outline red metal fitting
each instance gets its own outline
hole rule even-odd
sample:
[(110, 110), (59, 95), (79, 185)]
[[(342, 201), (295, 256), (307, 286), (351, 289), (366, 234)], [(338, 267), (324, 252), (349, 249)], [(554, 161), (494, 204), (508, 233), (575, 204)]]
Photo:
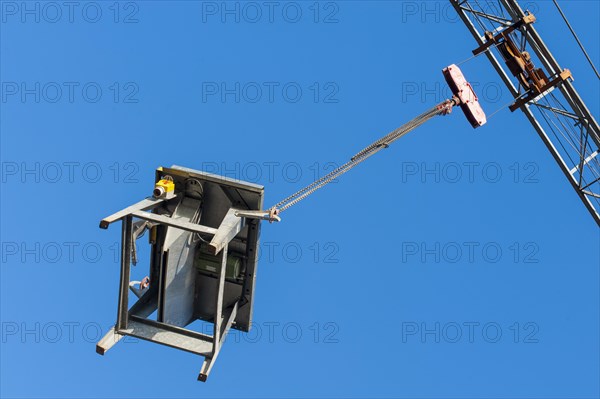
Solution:
[(485, 124), (486, 122), (486, 116), (480, 105), (477, 97), (473, 89), (464, 76), (459, 67), (453, 64), (443, 69), (444, 77), (454, 96), (455, 102), (457, 101), (463, 112), (474, 129)]

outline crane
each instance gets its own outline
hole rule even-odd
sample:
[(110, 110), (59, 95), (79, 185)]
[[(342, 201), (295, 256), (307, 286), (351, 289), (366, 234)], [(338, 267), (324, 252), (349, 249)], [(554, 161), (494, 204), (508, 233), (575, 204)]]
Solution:
[[(230, 328), (247, 332), (251, 329), (261, 221), (280, 222), (282, 213), (433, 118), (450, 114), (454, 107), (460, 107), (471, 126), (477, 128), (486, 124), (487, 118), (472, 87), (457, 65), (453, 64), (441, 70), (453, 96), (438, 104), (362, 149), (336, 169), (268, 208), (263, 207), (264, 188), (258, 185), (178, 166), (157, 169), (152, 195), (101, 220), (100, 227), (104, 229), (121, 220), (121, 270), (116, 324), (96, 345), (96, 352), (102, 355), (127, 335), (190, 352), (205, 357), (197, 380), (206, 381)], [(505, 6), (500, 15), (492, 15), (476, 8), (466, 0), (449, 0), (479, 43), (473, 55), (485, 54), (513, 95), (515, 101), (508, 107), (512, 111), (521, 110), (532, 124), (598, 224), (600, 192), (599, 135), (598, 125), (573, 87), (571, 71), (561, 69), (533, 27), (535, 16), (522, 11), (514, 0), (499, 0)], [(131, 266), (138, 262), (136, 241), (147, 231), (151, 247), (148, 276), (139, 281), (130, 281)], [(197, 320), (208, 322), (212, 328), (212, 335), (185, 328)], [(129, 307), (130, 290), (139, 299)], [(554, 135), (550, 136), (543, 127), (544, 123)], [(534, 54), (526, 50), (528, 44)]]
[[(106, 230), (113, 222), (122, 221), (121, 258), (121, 273), (116, 325), (97, 343), (96, 352), (103, 355), (124, 336), (131, 336), (187, 351), (205, 357), (198, 377), (199, 381), (206, 381), (230, 328), (248, 332), (251, 327), (260, 222), (264, 220), (271, 222), (280, 221), (280, 213), (291, 207), (434, 117), (448, 115), (454, 107), (460, 107), (472, 127), (477, 128), (486, 124), (486, 116), (473, 89), (458, 66), (453, 64), (443, 69), (442, 73), (452, 92), (452, 97), (440, 103), (359, 151), (347, 162), (325, 176), (284, 199), (267, 210), (263, 210), (263, 187), (254, 184), (177, 166), (157, 168), (152, 195), (101, 220), (100, 227)], [(138, 264), (136, 241), (147, 231), (151, 247), (149, 275), (139, 281), (130, 281), (131, 265)], [(212, 336), (184, 328), (197, 319), (212, 323)], [(139, 299), (129, 308), (129, 290)], [(151, 317), (154, 312), (158, 313), (155, 320)]]

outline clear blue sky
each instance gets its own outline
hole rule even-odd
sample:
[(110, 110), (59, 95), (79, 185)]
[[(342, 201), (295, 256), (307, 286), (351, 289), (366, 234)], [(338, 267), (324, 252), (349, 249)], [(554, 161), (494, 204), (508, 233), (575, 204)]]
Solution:
[[(119, 266), (114, 257), (120, 229), (98, 230), (99, 219), (150, 194), (155, 167), (177, 164), (264, 184), (267, 206), (345, 161), (350, 154), (447, 97), (440, 69), (468, 58), (476, 43), (446, 2), (363, 1), (254, 3), (181, 1), (93, 2), (2, 2), (0, 37), (1, 95), (2, 221), (0, 393), (2, 397), (389, 397), (456, 398), (521, 397), (593, 398), (599, 396), (599, 288), (600, 240), (598, 228), (521, 112), (499, 111), (484, 128), (473, 131), (460, 112), (432, 121), (286, 214), (279, 225), (263, 225), (253, 333), (229, 336), (207, 384), (196, 382), (201, 357), (142, 341), (121, 342), (103, 357), (94, 354), (95, 341), (115, 322)], [(592, 112), (599, 118), (598, 82), (550, 1), (529, 1), (527, 6), (538, 15), (536, 26), (562, 66), (572, 69), (576, 87)], [(486, 58), (480, 57), (460, 66), (478, 91), (488, 115), (511, 100)], [(600, 64), (599, 28), (600, 4), (596, 1), (561, 2), (596, 65)], [(133, 277), (144, 277), (147, 252), (143, 252)]]

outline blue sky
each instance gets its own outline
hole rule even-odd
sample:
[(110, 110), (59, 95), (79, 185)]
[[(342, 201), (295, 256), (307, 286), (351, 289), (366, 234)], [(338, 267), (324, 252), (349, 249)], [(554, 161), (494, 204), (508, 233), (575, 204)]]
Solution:
[[(441, 68), (468, 59), (476, 44), (447, 2), (366, 1), (249, 3), (184, 1), (84, 2), (3, 2), (0, 30), (1, 150), (2, 166), (0, 304), (2, 329), (0, 393), (1, 397), (387, 397), (456, 398), (522, 397), (591, 398), (600, 396), (599, 297), (600, 236), (597, 226), (524, 116), (502, 108), (482, 129), (472, 130), (460, 112), (431, 121), (282, 216), (283, 223), (262, 226), (253, 333), (230, 335), (206, 384), (195, 382), (202, 358), (132, 338), (116, 345), (104, 358), (95, 354), (95, 342), (115, 322), (119, 266), (114, 257), (120, 229), (99, 230), (99, 219), (150, 194), (155, 167), (176, 164), (263, 184), (268, 206), (339, 165), (363, 146), (446, 98)], [(560, 63), (574, 72), (575, 86), (593, 114), (599, 116), (599, 83), (550, 1), (530, 1), (526, 6), (537, 14), (536, 27)], [(511, 97), (485, 58), (479, 57), (461, 65), (489, 115), (507, 104)], [(578, 0), (560, 3), (597, 66), (600, 62), (599, 2)], [(145, 251), (133, 277), (143, 277)]]

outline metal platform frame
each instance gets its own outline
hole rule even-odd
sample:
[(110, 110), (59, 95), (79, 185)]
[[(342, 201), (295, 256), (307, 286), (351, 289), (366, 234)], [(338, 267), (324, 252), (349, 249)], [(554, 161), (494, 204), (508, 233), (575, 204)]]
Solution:
[[(205, 357), (197, 380), (206, 381), (222, 346), (228, 332), (234, 323), (240, 306), (248, 303), (243, 294), (252, 292), (250, 288), (244, 290), (240, 299), (224, 308), (225, 281), (228, 247), (231, 242), (247, 223), (255, 230), (256, 238), (248, 242), (250, 253), (257, 253), (259, 219), (246, 209), (229, 208), (218, 229), (150, 212), (167, 200), (149, 197), (100, 221), (100, 227), (105, 229), (114, 222), (122, 220), (121, 237), (121, 263), (118, 304), (116, 325), (97, 343), (96, 352), (102, 355), (117, 343), (125, 336), (131, 336), (193, 353)], [(218, 288), (215, 292), (215, 300), (213, 324), (213, 334), (209, 335), (149, 319), (148, 318), (158, 307), (160, 285), (156, 284), (151, 286), (138, 300), (133, 306), (129, 308), (129, 292), (134, 219), (146, 220), (159, 225), (171, 227), (212, 237), (209, 246), (212, 253), (220, 258), (221, 267), (217, 273)], [(232, 180), (209, 174), (204, 175), (231, 182)], [(249, 331), (250, 325), (238, 329)], [(262, 190), (261, 199), (258, 205), (262, 207)]]

